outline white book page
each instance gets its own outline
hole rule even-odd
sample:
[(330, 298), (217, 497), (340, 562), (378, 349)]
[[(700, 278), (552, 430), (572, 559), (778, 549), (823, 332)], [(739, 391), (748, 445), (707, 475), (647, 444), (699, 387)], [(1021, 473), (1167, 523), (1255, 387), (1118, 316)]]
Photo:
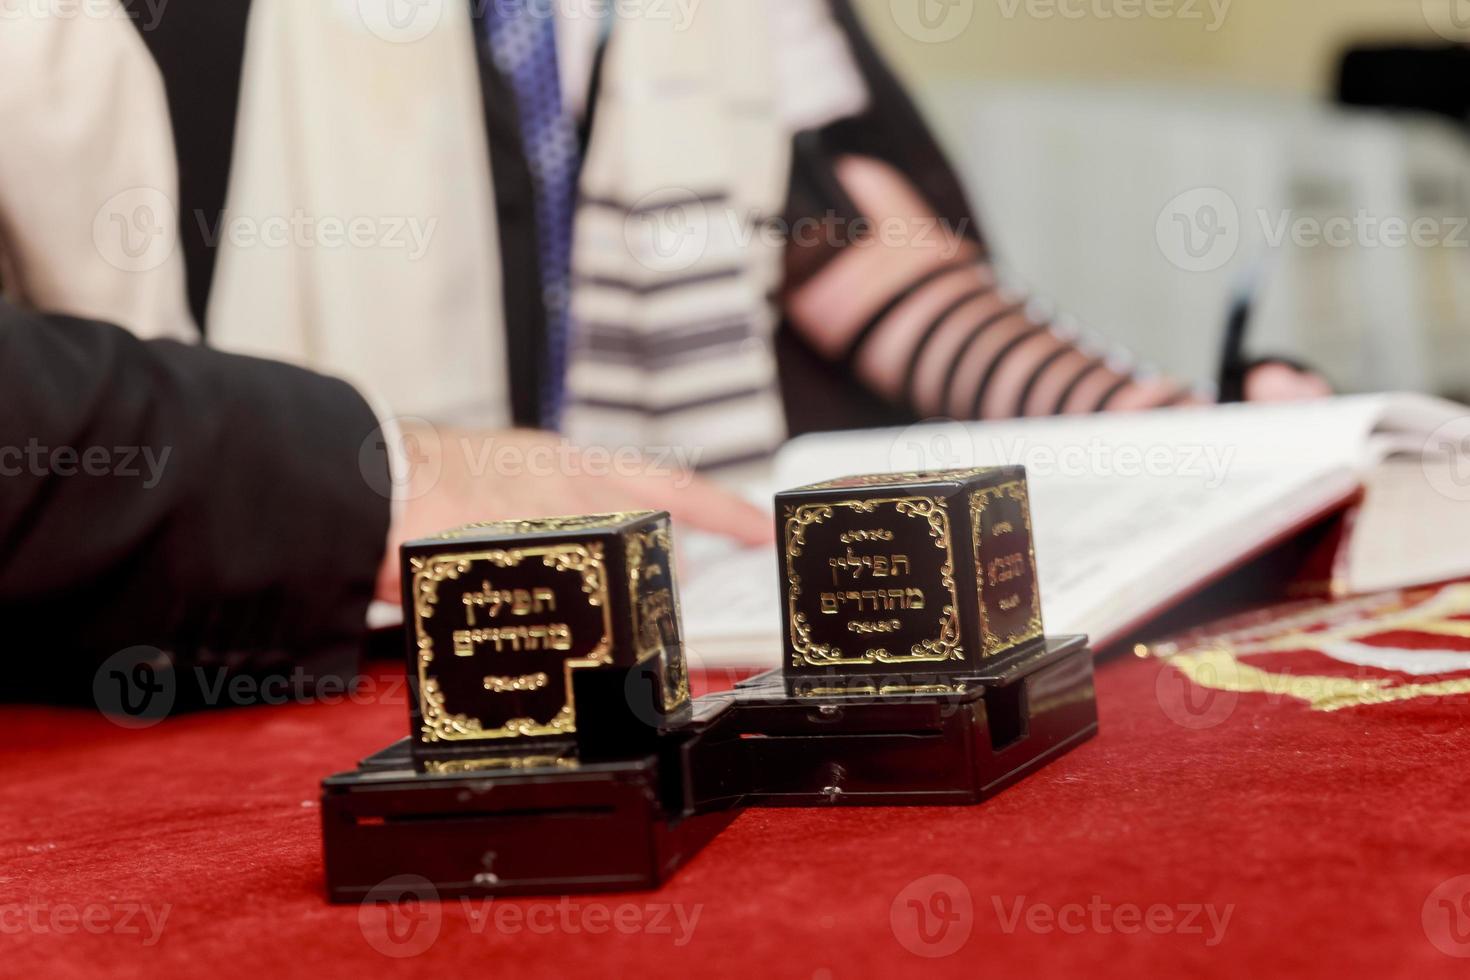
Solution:
[[(1352, 494), (1371, 455), (1370, 437), (1395, 408), (1405, 432), (1460, 410), (1448, 403), (1403, 396), (1363, 396), (1281, 406), (1231, 406), (1182, 411), (993, 423), (942, 423), (906, 428), (802, 437), (783, 449), (776, 467), (776, 485), (790, 487), (851, 474), (1019, 463), (1028, 467), (1044, 617), (1048, 633), (1089, 633), (1097, 645), (1107, 644), (1185, 594)], [(774, 665), (781, 649), (777, 559), (770, 549), (712, 554), (691, 564), (682, 586), (685, 632), (695, 661)]]
[[(1312, 515), (1348, 498), (1357, 488), (1357, 476), (1350, 470), (1330, 467), (1286, 472), (1241, 468), (1211, 487), (1179, 478), (1100, 479), (1087, 481), (1033, 480), (1030, 487), (1044, 621), (1050, 634), (1088, 633), (1099, 646), (1121, 638), (1126, 630)], [(690, 572), (681, 591), (686, 636), (695, 667), (736, 663), (774, 667), (781, 652), (778, 560), (772, 548), (711, 553)]]
[(1088, 633), (1098, 647), (1114, 642), (1155, 614), (1313, 517), (1345, 502), (1357, 489), (1358, 479), (1352, 469), (1314, 466), (1303, 470), (1237, 469), (1220, 486), (1207, 488), (1177, 480), (1114, 480), (1067, 484), (1042, 480), (1033, 489), (1033, 512), (1044, 618), (1049, 633)]
[(1461, 578), (1470, 573), (1470, 464), (1464, 456), (1452, 459), (1387, 460), (1366, 477), (1366, 497), (1349, 538), (1348, 559), (1342, 589), (1352, 593), (1380, 591)]

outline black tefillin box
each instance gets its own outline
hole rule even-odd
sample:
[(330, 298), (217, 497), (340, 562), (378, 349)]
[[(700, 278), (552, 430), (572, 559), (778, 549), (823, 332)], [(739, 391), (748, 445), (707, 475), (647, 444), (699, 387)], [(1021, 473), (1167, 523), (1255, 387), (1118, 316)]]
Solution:
[(441, 896), (559, 893), (656, 887), (733, 819), (742, 805), (965, 804), (984, 799), (1090, 737), (1097, 727), (1091, 655), (1084, 637), (1044, 636), (1025, 474), (1020, 467), (844, 478), (777, 496), (784, 664), (722, 693), (691, 700), (683, 647), (669, 517), (652, 512), (503, 522), (466, 527), (403, 547), (405, 628), (412, 708), (410, 736), (322, 784), (328, 894), (333, 901), (362, 901), (386, 880), (411, 874), (428, 880)]
[(702, 775), (691, 760), (701, 743), (729, 721), (728, 701), (691, 702), (682, 644), (669, 516), (644, 513), (482, 523), (405, 545), (402, 550), (405, 621), (411, 708), (411, 736), (323, 783), (323, 822), (329, 897), (337, 901), (359, 901), (383, 881), (401, 874), (426, 877), (443, 896), (615, 890), (654, 887), (730, 821), (740, 793), (722, 785), (719, 772)]
[[(520, 521), (471, 526), (403, 547), (405, 606), (410, 647), (414, 754), (421, 759), (440, 759), (572, 737), (580, 730), (586, 748), (619, 754), (627, 741), (688, 713), (690, 696), (677, 615), (670, 520), (666, 514), (646, 513)], [(609, 705), (588, 704), (579, 717), (575, 686), (594, 680), (611, 695)]]
[(744, 802), (751, 805), (913, 804), (976, 803), (1095, 734), (1097, 723), (1091, 657), (1084, 637), (1045, 637), (1024, 468), (1000, 468), (850, 477), (780, 493), (776, 498), (784, 646), (784, 666), (738, 685), (734, 720), (750, 782)]

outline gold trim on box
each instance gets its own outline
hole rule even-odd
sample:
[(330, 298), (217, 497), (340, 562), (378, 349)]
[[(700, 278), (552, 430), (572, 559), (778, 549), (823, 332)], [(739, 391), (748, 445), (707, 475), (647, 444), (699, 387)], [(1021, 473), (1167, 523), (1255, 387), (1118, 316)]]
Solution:
[[(665, 681), (660, 686), (661, 703), (666, 712), (683, 705), (691, 698), (689, 676), (681, 649), (678, 657), (670, 657), (661, 640), (655, 646), (644, 626), (639, 599), (639, 585), (658, 571), (668, 574), (673, 607), (671, 612), (677, 629), (682, 630), (682, 617), (675, 591), (672, 567), (664, 569), (645, 565), (644, 551), (662, 548), (668, 562), (673, 562), (673, 547), (671, 531), (666, 523), (627, 535), (627, 561), (630, 604), (636, 663), (641, 664), (660, 655), (664, 656)], [(673, 697), (669, 696), (668, 679), (674, 680), (675, 689)]]
[[(411, 560), (421, 721), (422, 742), (485, 740), (575, 733), (575, 715), (571, 671), (577, 668), (611, 664), (612, 622), (602, 544), (564, 543), (451, 555), (438, 555)], [(563, 662), (567, 703), (547, 724), (528, 718), (511, 719), (499, 728), (486, 729), (478, 718), (449, 712), (436, 678), (427, 672), (434, 659), (433, 645), (422, 624), (434, 615), (440, 583), (467, 573), (475, 561), (487, 561), (502, 568), (515, 567), (526, 559), (538, 557), (552, 570), (579, 573), (589, 604), (603, 610), (603, 634), (597, 646), (584, 658), (572, 658)]]
[(432, 774), (451, 774), (490, 771), (552, 768), (574, 769), (579, 767), (579, 761), (574, 757), (554, 755), (526, 755), (457, 760), (429, 760), (424, 763), (425, 771)]
[[(980, 489), (972, 493), (970, 503), (972, 534), (977, 580), (977, 587), (983, 645), (982, 657), (989, 656), (1042, 636), (1043, 630), (1040, 602), (1040, 583), (1037, 571), (1028, 492), (1023, 481), (1018, 480)], [(1031, 595), (1031, 614), (1024, 627), (1003, 637), (993, 632), (990, 625), (984, 593), (984, 571), (982, 563), (982, 516), (991, 499), (1006, 497), (1020, 502), (1027, 540), (1027, 553), (1032, 584)]]
[[(964, 659), (964, 651), (960, 638), (953, 556), (947, 505), (943, 498), (919, 497), (893, 497), (803, 505), (795, 508), (786, 519), (785, 554), (793, 665), (814, 667), (931, 662)], [(798, 607), (798, 597), (802, 594), (800, 576), (795, 572), (794, 559), (802, 554), (807, 527), (822, 524), (833, 516), (835, 508), (846, 508), (861, 513), (872, 513), (882, 504), (892, 504), (900, 515), (926, 520), (937, 547), (945, 552), (946, 559), (941, 569), (941, 584), (950, 591), (951, 602), (941, 609), (938, 635), (933, 639), (914, 644), (907, 654), (895, 654), (883, 647), (868, 648), (862, 655), (847, 656), (836, 646), (813, 642), (810, 624)]]
[(969, 688), (965, 682), (905, 685), (879, 685), (867, 684), (855, 686), (846, 686), (799, 688), (795, 691), (795, 698), (826, 698), (846, 696), (930, 695), (963, 694)]
[(987, 472), (994, 467), (977, 467), (977, 468), (860, 475), (838, 478), (799, 488), (792, 492), (823, 490), (842, 488), (858, 489), (878, 486), (893, 485), (897, 486), (918, 483), (936, 483), (963, 482)]
[(654, 511), (641, 511), (591, 515), (574, 515), (527, 519), (518, 519), (472, 523), (433, 536), (430, 540), (455, 540), (471, 537), (613, 528), (637, 518), (653, 515)]

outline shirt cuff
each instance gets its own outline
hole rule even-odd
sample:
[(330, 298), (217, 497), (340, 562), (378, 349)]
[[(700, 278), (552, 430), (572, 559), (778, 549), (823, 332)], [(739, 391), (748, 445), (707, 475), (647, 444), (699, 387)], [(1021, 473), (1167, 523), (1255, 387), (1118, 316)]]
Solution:
[[(390, 522), (388, 536), (385, 542), (385, 558), (391, 558), (387, 553), (395, 539), (395, 530), (400, 524), (405, 511), (410, 490), (411, 466), (404, 444), (403, 430), (398, 417), (392, 414), (387, 403), (373, 392), (359, 386), (358, 391), (375, 415), (385, 452), (389, 472), (388, 493), (390, 508)], [(402, 622), (401, 611), (396, 604), (375, 600), (370, 605), (367, 612), (367, 624), (370, 629), (380, 629), (397, 625)]]

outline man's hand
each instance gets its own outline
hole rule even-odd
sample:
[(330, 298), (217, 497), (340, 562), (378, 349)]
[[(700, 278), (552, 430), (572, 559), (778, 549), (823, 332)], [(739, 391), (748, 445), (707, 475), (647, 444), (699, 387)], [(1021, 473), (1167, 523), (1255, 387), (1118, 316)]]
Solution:
[(1318, 374), (1301, 371), (1290, 365), (1279, 362), (1268, 362), (1255, 367), (1246, 375), (1244, 392), (1247, 402), (1272, 402), (1305, 400), (1328, 397), (1334, 394), (1331, 385)]
[(731, 537), (750, 547), (769, 543), (775, 538), (770, 517), (759, 508), (672, 462), (661, 463), (629, 451), (589, 453), (550, 433), (524, 430), (475, 432), (408, 423), (402, 426), (400, 447), (408, 465), (397, 494), (405, 503), (390, 533), (389, 547), (379, 575), (377, 598), (396, 603), (400, 597), (399, 544), (471, 522), (641, 510), (667, 510), (677, 524)]

